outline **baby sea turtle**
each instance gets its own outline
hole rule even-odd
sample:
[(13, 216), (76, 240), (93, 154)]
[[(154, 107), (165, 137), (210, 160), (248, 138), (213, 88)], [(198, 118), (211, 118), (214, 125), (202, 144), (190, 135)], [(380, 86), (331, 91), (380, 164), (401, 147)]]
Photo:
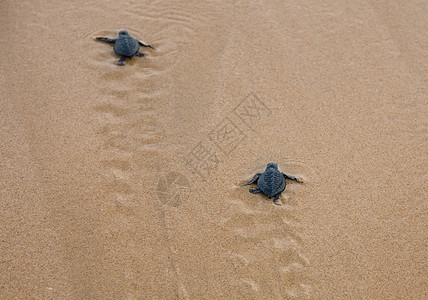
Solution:
[(257, 194), (262, 192), (267, 195), (270, 200), (274, 196), (273, 203), (279, 205), (276, 200), (280, 199), (282, 191), (284, 191), (286, 184), (286, 179), (294, 180), (298, 182), (302, 182), (302, 181), (293, 176), (288, 175), (279, 171), (276, 163), (270, 162), (263, 173), (256, 173), (252, 180), (242, 185), (243, 186), (249, 185), (256, 182), (259, 188), (251, 188), (249, 191), (254, 194)]
[(144, 54), (139, 52), (140, 46), (155, 49), (155, 48), (149, 45), (146, 45), (130, 36), (128, 32), (122, 29), (116, 39), (112, 39), (104, 37), (96, 37), (97, 40), (109, 43), (113, 43), (115, 52), (121, 56), (117, 64), (120, 66), (124, 65), (125, 59), (127, 57), (131, 58), (132, 56), (144, 57)]

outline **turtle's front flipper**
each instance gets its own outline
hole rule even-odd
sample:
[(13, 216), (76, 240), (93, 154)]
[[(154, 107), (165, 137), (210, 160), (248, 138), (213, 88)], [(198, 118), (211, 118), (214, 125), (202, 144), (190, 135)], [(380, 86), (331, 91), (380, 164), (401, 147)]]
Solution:
[(257, 175), (256, 173), (252, 180), (247, 183), (240, 185), (243, 186), (249, 185), (251, 184), (258, 180), (261, 175), (261, 173), (257, 173)]
[(136, 56), (139, 57), (143, 57), (146, 55), (143, 53), (138, 52), (134, 55)]
[(97, 37), (96, 39), (100, 41), (106, 42), (109, 43), (115, 43), (117, 39), (112, 39), (104, 37)]
[(155, 48), (150, 45), (147, 45), (139, 41), (138, 40), (139, 45), (143, 47), (146, 47), (156, 50)]
[(297, 182), (301, 183), (303, 182), (299, 179), (293, 176), (288, 175), (284, 173), (282, 173), (285, 178), (288, 179), (293, 180)]
[(281, 197), (281, 193), (277, 195), (276, 195), (273, 200), (273, 203), (276, 205), (280, 205), (282, 204), (278, 203), (278, 201)]
[(253, 188), (249, 189), (249, 192), (253, 194), (257, 194), (262, 192), (262, 190), (257, 188)]
[(125, 62), (125, 56), (122, 55), (119, 60), (117, 64), (119, 66), (123, 66)]

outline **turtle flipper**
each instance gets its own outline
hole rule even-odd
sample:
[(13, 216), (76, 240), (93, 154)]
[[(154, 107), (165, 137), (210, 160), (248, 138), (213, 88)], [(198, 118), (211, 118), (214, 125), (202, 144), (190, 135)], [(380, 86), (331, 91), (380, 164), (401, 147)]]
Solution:
[(280, 205), (282, 204), (278, 203), (278, 201), (281, 197), (281, 193), (278, 194), (274, 197), (273, 202), (275, 205)]
[(139, 57), (143, 57), (146, 55), (143, 53), (138, 52), (134, 55), (136, 56)]
[(97, 37), (96, 39), (100, 41), (106, 42), (109, 43), (115, 43), (117, 39), (112, 39), (104, 37)]
[(252, 180), (247, 183), (240, 185), (243, 186), (249, 185), (251, 184), (258, 180), (261, 175), (261, 173), (257, 173), (257, 175), (256, 173)]
[(117, 64), (119, 66), (123, 66), (125, 62), (125, 56), (122, 55), (119, 60)]
[(253, 188), (249, 189), (249, 192), (253, 194), (257, 194), (262, 192), (262, 190), (257, 188)]
[(151, 46), (152, 45), (147, 45), (143, 43), (140, 41), (138, 41), (139, 45), (143, 47), (147, 47), (155, 50), (157, 49)]
[(285, 178), (288, 179), (293, 180), (297, 182), (301, 183), (303, 182), (299, 179), (293, 176), (285, 174), (286, 173), (282, 173)]

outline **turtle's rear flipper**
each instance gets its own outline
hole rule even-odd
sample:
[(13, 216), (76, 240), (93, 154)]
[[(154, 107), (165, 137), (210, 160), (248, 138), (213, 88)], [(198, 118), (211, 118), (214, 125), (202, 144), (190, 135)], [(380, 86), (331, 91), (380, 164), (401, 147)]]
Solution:
[(119, 66), (123, 66), (125, 62), (125, 56), (121, 56), (117, 64)]
[(146, 55), (143, 53), (138, 52), (134, 55), (136, 56), (139, 57), (143, 57)]
[(273, 203), (276, 205), (280, 205), (282, 204), (277, 201), (281, 198), (281, 194), (279, 194), (275, 196), (273, 200)]
[(262, 190), (257, 188), (253, 188), (249, 189), (249, 192), (253, 194), (257, 194), (262, 192)]
[(117, 39), (112, 39), (104, 37), (97, 37), (96, 39), (100, 41), (106, 42), (109, 43), (115, 43)]
[(143, 47), (146, 47), (156, 50), (155, 48), (150, 45), (147, 45), (139, 41), (138, 40), (139, 45)]

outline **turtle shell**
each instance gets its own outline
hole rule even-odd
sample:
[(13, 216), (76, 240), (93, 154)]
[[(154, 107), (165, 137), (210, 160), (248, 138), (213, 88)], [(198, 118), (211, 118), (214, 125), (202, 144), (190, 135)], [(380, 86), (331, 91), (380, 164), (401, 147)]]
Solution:
[(140, 47), (138, 41), (130, 36), (126, 31), (121, 31), (114, 45), (114, 50), (117, 54), (129, 57), (131, 57), (137, 53)]
[(258, 186), (262, 191), (264, 193), (270, 198), (280, 193), (284, 190), (286, 186), (286, 182), (284, 176), (277, 168), (269, 167), (264, 171), (266, 172), (262, 173), (258, 181)]

